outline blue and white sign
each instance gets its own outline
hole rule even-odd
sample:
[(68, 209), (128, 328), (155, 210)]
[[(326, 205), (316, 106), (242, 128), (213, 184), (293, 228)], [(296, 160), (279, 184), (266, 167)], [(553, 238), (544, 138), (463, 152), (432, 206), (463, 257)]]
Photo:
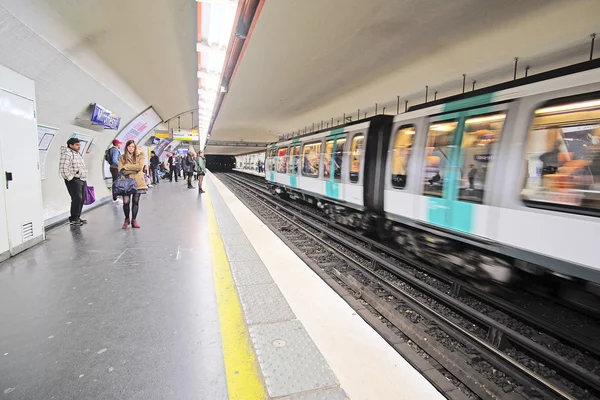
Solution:
[(99, 124), (111, 129), (117, 130), (119, 126), (120, 122), (120, 117), (114, 113), (94, 103), (94, 108), (91, 119), (92, 122)]
[(161, 139), (159, 138), (154, 137), (152, 141), (153, 146), (154, 145), (158, 145), (159, 144)]

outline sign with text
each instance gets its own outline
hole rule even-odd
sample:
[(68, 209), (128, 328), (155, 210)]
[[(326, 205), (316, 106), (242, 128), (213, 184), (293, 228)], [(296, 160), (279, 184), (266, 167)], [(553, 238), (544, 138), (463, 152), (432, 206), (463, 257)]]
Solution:
[(94, 108), (92, 114), (91, 121), (94, 123), (107, 127), (107, 128), (117, 130), (119, 126), (120, 122), (120, 117), (114, 113), (107, 109), (98, 105), (99, 104), (94, 104)]
[(196, 130), (195, 130), (173, 129), (173, 137), (172, 135), (173, 140), (184, 141), (198, 141), (199, 139), (198, 131)]
[(155, 130), (155, 134), (153, 135), (157, 138), (162, 139), (167, 139), (171, 138), (171, 134), (167, 131), (159, 130)]

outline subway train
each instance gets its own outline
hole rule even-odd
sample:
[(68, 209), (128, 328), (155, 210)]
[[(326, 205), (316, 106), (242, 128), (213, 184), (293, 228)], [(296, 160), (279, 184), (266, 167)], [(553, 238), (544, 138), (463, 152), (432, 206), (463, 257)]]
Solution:
[(400, 249), (464, 277), (481, 288), (492, 290), (502, 286), (525, 285), (599, 311), (600, 281), (600, 60), (594, 60), (415, 106), (396, 116), (380, 115), (270, 144), (266, 151), (266, 181), (273, 194), (307, 202), (319, 207), (337, 222), (396, 241)]

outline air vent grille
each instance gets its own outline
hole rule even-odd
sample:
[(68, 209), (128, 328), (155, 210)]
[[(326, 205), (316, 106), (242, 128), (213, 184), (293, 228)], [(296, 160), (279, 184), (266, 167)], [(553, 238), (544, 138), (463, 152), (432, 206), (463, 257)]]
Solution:
[(31, 238), (33, 238), (34, 235), (33, 230), (33, 224), (34, 223), (30, 222), (25, 224), (22, 226), (22, 231), (23, 241), (25, 241)]

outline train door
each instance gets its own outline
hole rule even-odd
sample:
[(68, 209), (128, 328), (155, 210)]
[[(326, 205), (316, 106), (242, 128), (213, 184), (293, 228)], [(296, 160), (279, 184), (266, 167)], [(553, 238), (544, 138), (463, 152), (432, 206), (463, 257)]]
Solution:
[(344, 132), (327, 136), (325, 144), (324, 159), (324, 192), (326, 197), (332, 198), (338, 200), (344, 199), (345, 186), (342, 181), (342, 172), (344, 151), (346, 143), (345, 133)]
[(275, 146), (272, 146), (268, 151), (268, 156), (266, 162), (266, 166), (265, 170), (266, 176), (267, 176), (269, 181), (273, 182), (277, 181), (275, 179), (275, 167), (277, 150)]
[(506, 106), (481, 108), (443, 115), (431, 121), (426, 140), (423, 193), (427, 198), (427, 221), (433, 224), (466, 233), (484, 236), (488, 217), (489, 207), (483, 205), (487, 178), (490, 166), (497, 151), (498, 144), (506, 116)]
[[(5, 192), (3, 188), (7, 187), (6, 186), (6, 178), (4, 174), (0, 174), (0, 184), (3, 186), (0, 189), (0, 261), (2, 261), (9, 257), (10, 253), (10, 248), (8, 230), (8, 223), (6, 215), (6, 205)], [(0, 149), (0, 171), (4, 171), (2, 163), (2, 158), (1, 147)]]
[(288, 159), (289, 161), (288, 153), (289, 149), (286, 145), (285, 147), (280, 147), (277, 151), (276, 174), (276, 181), (283, 185), (289, 186), (290, 182), (289, 175), (287, 175), (288, 167)]
[(298, 174), (300, 163), (300, 143), (299, 139), (292, 140), (289, 152), (289, 159), (288, 168), (289, 182), (290, 186), (294, 188), (298, 188)]
[(345, 196), (346, 201), (363, 207), (364, 201), (364, 195), (362, 173), (364, 170), (364, 161), (365, 133), (358, 131), (360, 132), (353, 132), (348, 135), (348, 140), (344, 147), (347, 155), (348, 168), (344, 170), (348, 171), (348, 184), (346, 185)]

